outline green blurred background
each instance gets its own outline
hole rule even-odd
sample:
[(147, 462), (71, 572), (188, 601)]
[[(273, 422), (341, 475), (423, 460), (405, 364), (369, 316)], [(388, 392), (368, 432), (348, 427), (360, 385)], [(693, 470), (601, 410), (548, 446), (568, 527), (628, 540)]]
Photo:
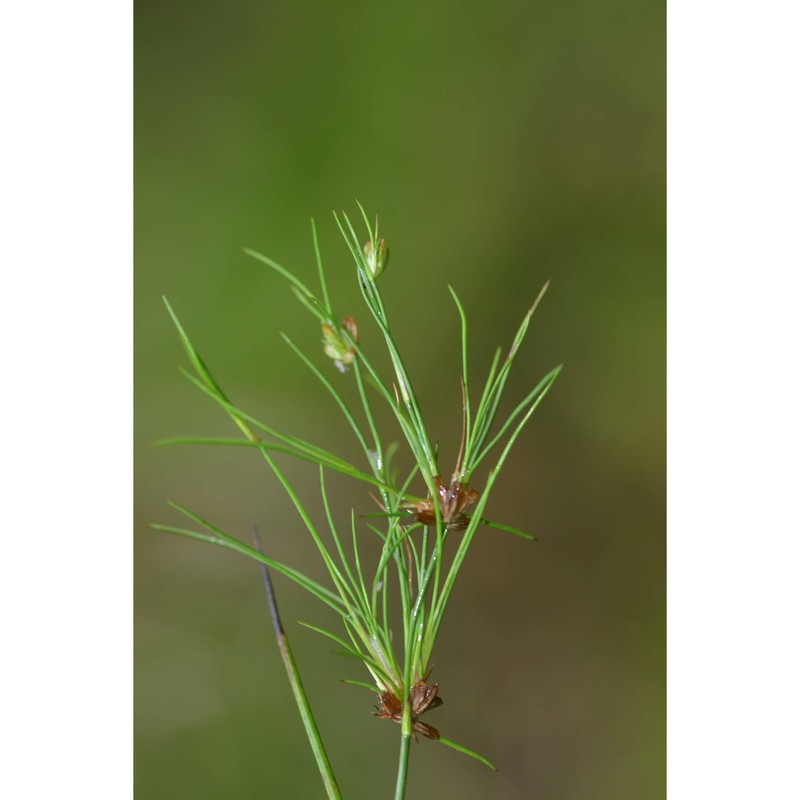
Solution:
[[(447, 282), (459, 291), (471, 321), (472, 370), (483, 377), (495, 346), (507, 343), (543, 281), (553, 279), (509, 384), (508, 410), (551, 366), (564, 361), (566, 368), (518, 444), (489, 506), (490, 516), (539, 535), (539, 544), (487, 529), (480, 532), (460, 579), (433, 660), (445, 705), (426, 718), (448, 736), (485, 754), (499, 765), (498, 773), (428, 740), (413, 748), (409, 798), (656, 798), (665, 796), (665, 39), (663, 3), (628, 0), (422, 4), (137, 1), (135, 5), (136, 87), (136, 490), (135, 557), (136, 615), (136, 787), (141, 798), (316, 798), (323, 794), (273, 639), (257, 568), (237, 554), (148, 531), (147, 521), (176, 522), (164, 500), (178, 499), (242, 538), (257, 521), (272, 554), (319, 578), (320, 561), (286, 498), (255, 453), (238, 449), (151, 449), (150, 441), (178, 434), (235, 435), (227, 419), (175, 371), (185, 361), (159, 297), (168, 295), (199, 349), (233, 399), (258, 417), (356, 460), (358, 452), (336, 409), (278, 338), (279, 329), (316, 353), (320, 332), (275, 274), (240, 252), (244, 245), (263, 251), (314, 281), (309, 216), (316, 216), (336, 306), (362, 319), (362, 338), (375, 337), (363, 314), (348, 254), (330, 215), (331, 207), (355, 210), (354, 195), (379, 216), (393, 253), (381, 287), (446, 469), (453, 463), (459, 431), (459, 336)], [(294, 623), (337, 624), (293, 585), (277, 583), (283, 615), (345, 798), (384, 798), (393, 792), (399, 727), (371, 717), (372, 696), (338, 680), (364, 677), (358, 665), (330, 652), (329, 643)], [(336, 482), (337, 514), (370, 507), (363, 489)], [(317, 513), (314, 467), (285, 463)]]

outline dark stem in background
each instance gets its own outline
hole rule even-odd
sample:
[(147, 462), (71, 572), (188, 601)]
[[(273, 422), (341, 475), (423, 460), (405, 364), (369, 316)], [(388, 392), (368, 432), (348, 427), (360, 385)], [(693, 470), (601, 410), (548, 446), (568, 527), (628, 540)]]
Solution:
[[(315, 721), (286, 635), (282, 625), (268, 567), (262, 563), (260, 567), (277, 641), (292, 690), (328, 796), (332, 800), (341, 800), (341, 795)], [(263, 555), (264, 553), (257, 527), (253, 525), (254, 548)]]

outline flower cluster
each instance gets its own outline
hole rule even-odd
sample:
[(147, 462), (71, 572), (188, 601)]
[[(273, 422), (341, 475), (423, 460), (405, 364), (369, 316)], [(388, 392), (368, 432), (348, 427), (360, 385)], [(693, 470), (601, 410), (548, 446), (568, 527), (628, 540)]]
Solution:
[(352, 363), (355, 356), (355, 349), (344, 337), (342, 330), (346, 330), (353, 342), (358, 343), (358, 331), (356, 323), (352, 316), (346, 316), (342, 322), (342, 329), (336, 329), (325, 322), (321, 323), (323, 337), (324, 353), (333, 360), (335, 365), (343, 374)]

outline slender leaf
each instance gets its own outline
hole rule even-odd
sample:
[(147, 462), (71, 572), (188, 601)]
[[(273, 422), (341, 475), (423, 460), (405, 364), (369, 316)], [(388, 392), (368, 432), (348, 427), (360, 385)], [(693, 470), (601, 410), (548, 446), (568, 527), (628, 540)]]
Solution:
[(264, 556), (233, 537), (223, 537), (213, 534), (206, 534), (186, 529), (156, 523), (152, 523), (148, 526), (154, 530), (173, 534), (224, 547), (235, 551), (267, 565), (296, 583), (330, 607), (340, 615), (346, 616), (347, 612), (342, 606), (340, 599), (337, 595), (296, 570)]
[(244, 248), (244, 252), (248, 255), (258, 260), (267, 265), (280, 274), (305, 294), (310, 297), (315, 297), (309, 288), (304, 284), (289, 270), (283, 267), (272, 259), (260, 253), (249, 248)]
[(442, 744), (481, 762), (492, 770), (497, 772), (497, 769), (489, 760), (477, 753), (463, 746), (441, 736), (437, 741)]
[(345, 680), (340, 681), (345, 684), (357, 686), (365, 688), (376, 694), (381, 695), (381, 690), (377, 687), (371, 684), (361, 681), (347, 679)]

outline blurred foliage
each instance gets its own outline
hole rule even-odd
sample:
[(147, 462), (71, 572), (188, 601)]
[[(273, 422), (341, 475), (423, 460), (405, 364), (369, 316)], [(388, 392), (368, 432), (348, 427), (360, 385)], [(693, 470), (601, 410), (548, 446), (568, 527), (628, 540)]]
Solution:
[[(535, 544), (495, 531), (481, 531), (459, 582), (433, 661), (445, 704), (429, 718), (446, 735), (484, 753), (500, 767), (496, 774), (427, 740), (412, 751), (409, 797), (630, 799), (665, 795), (665, 38), (663, 4), (628, 0), (421, 4), (138, 1), (135, 6), (136, 190), (136, 779), (142, 798), (320, 797), (320, 783), (270, 631), (257, 567), (235, 554), (149, 532), (148, 520), (171, 521), (166, 498), (184, 501), (240, 537), (257, 521), (272, 554), (322, 579), (318, 557), (277, 485), (253, 452), (196, 449), (152, 450), (152, 440), (177, 434), (236, 435), (222, 413), (178, 376), (181, 348), (159, 298), (168, 295), (201, 352), (235, 402), (273, 424), (356, 459), (357, 451), (335, 408), (276, 335), (282, 329), (311, 351), (320, 333), (275, 274), (241, 253), (244, 245), (263, 251), (314, 281), (309, 215), (316, 217), (337, 304), (357, 315), (361, 309), (347, 251), (329, 213), (359, 197), (380, 219), (393, 254), (381, 284), (431, 429), (454, 460), (460, 423), (458, 319), (445, 285), (455, 285), (470, 317), (473, 370), (483, 374), (498, 343), (507, 346), (522, 315), (547, 277), (553, 279), (512, 377), (509, 404), (550, 367), (563, 361), (566, 368), (517, 446), (491, 501), (491, 516), (540, 536)], [(324, 613), (284, 580), (276, 586), (290, 637), (340, 784), (347, 798), (386, 797), (393, 787), (399, 728), (371, 717), (372, 697), (338, 679), (363, 675), (294, 620), (325, 624)], [(338, 513), (370, 506), (363, 490), (338, 482)], [(313, 506), (314, 469), (287, 462), (288, 475), (305, 483)]]

